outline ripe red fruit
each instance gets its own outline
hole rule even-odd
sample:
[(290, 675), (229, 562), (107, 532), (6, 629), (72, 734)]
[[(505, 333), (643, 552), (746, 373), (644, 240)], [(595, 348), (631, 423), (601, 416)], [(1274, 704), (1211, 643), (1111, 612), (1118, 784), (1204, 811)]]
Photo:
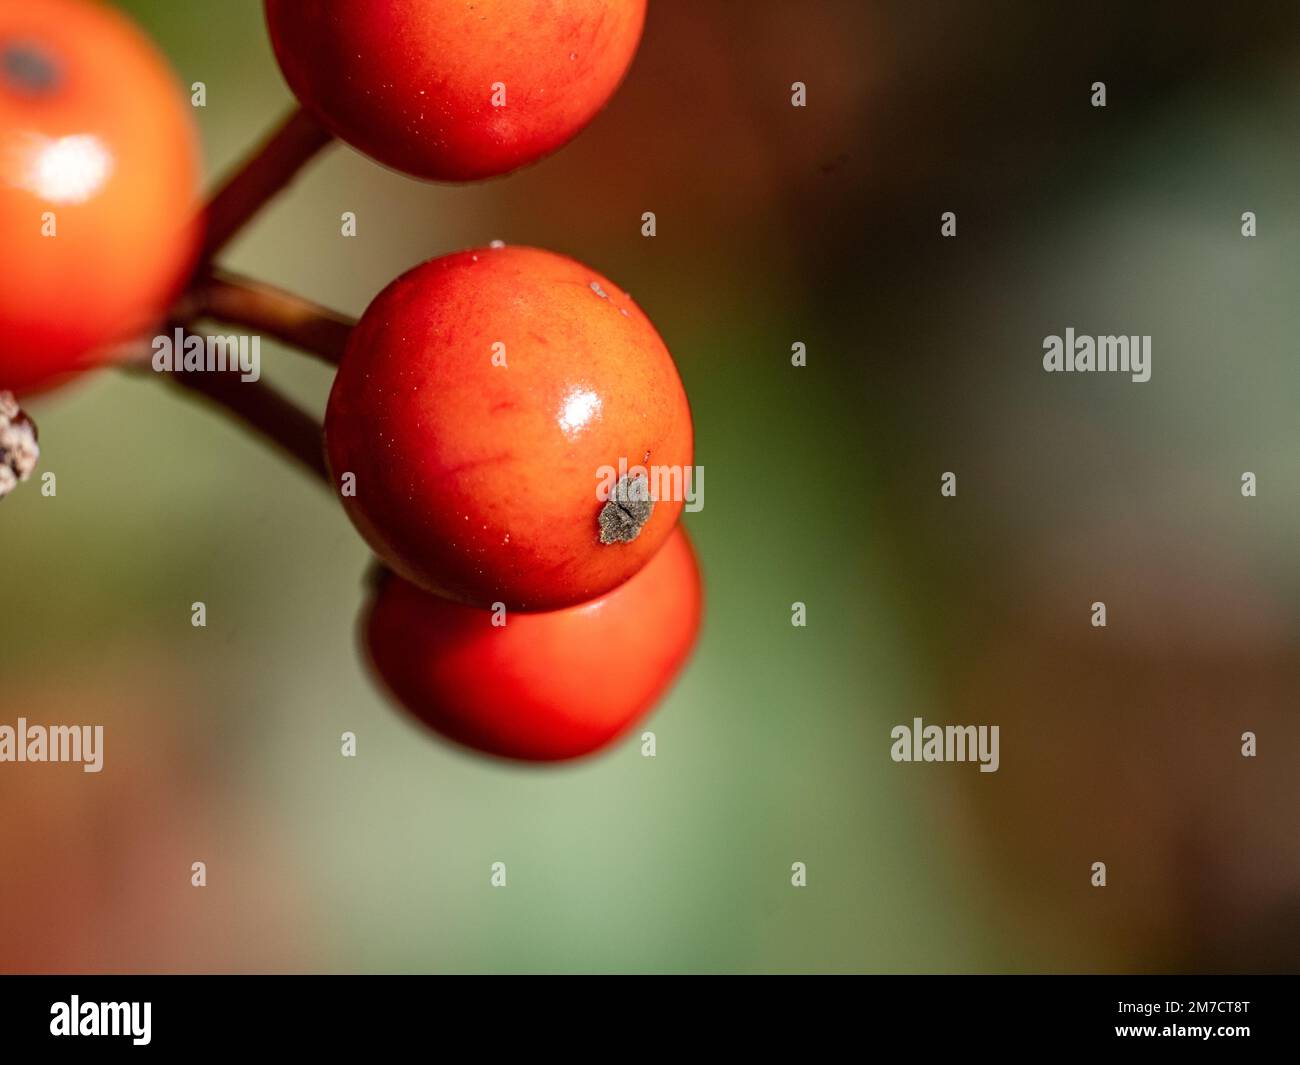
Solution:
[(74, 0), (25, 0), (0, 4), (0, 330), (0, 387), (20, 394), (87, 365), (98, 347), (123, 340), (162, 313), (184, 280), (195, 250), (196, 141), (187, 107), (163, 61), (149, 41), (124, 18), (101, 4)]
[(504, 627), (492, 625), (493, 613), (457, 604), (425, 592), (389, 573), (384, 576), (364, 620), (362, 637), (373, 668), (397, 701), (423, 722), (457, 742), (503, 757), (538, 761), (574, 758), (604, 746), (638, 720), (669, 686), (691, 651), (698, 633), (703, 597), (696, 558), (684, 531), (678, 528), (659, 553), (632, 579), (598, 600), (550, 613), (507, 615)]
[[(680, 490), (656, 502), (643, 525), (630, 521), (623, 543), (605, 519), (627, 517), (623, 509), (600, 501), (601, 476), (622, 467), (685, 472), (692, 463), (692, 427), (687, 399), (671, 357), (647, 316), (613, 283), (571, 259), (538, 249), (504, 247), (457, 253), (419, 265), (390, 284), (369, 306), (350, 338), (330, 396), (325, 422), (327, 458), (349, 515), (380, 558), (403, 577), (435, 592), (482, 607), (500, 601), (513, 609), (551, 610), (601, 596), (640, 569), (667, 539), (683, 506)], [(348, 473), (355, 476), (355, 495), (348, 495)]]
[(331, 132), (381, 163), (424, 179), (471, 180), (505, 173), (552, 152), (576, 135), (610, 98), (631, 62), (642, 31), (646, 0), (313, 0), (266, 0), (267, 21), (276, 56), (292, 92)]

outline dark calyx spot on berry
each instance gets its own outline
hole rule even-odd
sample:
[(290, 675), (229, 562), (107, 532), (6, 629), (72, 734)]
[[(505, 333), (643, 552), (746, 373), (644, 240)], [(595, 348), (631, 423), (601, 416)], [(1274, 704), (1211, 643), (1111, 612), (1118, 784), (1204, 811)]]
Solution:
[(653, 513), (654, 501), (651, 497), (648, 480), (643, 476), (624, 475), (613, 488), (598, 517), (600, 532), (599, 539), (602, 544), (626, 543), (634, 541)]
[(60, 72), (51, 57), (38, 46), (28, 43), (13, 42), (0, 45), (0, 78), (7, 87), (26, 95), (43, 95), (55, 91), (60, 80)]

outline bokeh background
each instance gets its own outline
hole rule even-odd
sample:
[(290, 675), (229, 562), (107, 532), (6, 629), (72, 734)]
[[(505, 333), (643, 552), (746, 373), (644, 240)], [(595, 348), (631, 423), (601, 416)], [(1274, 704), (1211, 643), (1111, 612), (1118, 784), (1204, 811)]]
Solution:
[[(577, 766), (517, 767), (454, 750), (389, 705), (368, 679), (355, 647), (367, 552), (334, 501), (282, 459), (168, 383), (111, 372), (31, 403), (56, 498), (29, 483), (0, 506), (5, 608), (0, 614), (0, 720), (104, 723), (107, 767), (97, 777), (72, 766), (0, 765), (0, 969), (7, 971), (1077, 971), (1294, 970), (1300, 961), (1299, 704), (1300, 381), (1296, 239), (1300, 231), (1300, 10), (1293, 5), (653, 1), (641, 53), (612, 105), (566, 150), (506, 179), (465, 187), (419, 185), (335, 146), (235, 243), (224, 262), (354, 315), (396, 274), (426, 257), (495, 239), (546, 246), (587, 261), (630, 291), (667, 338), (690, 393), (706, 480), (705, 510), (686, 517), (707, 574), (708, 618), (693, 662), (651, 720), (659, 756), (643, 759), (634, 739)], [(132, 0), (121, 5), (162, 45), (183, 87), (204, 80), (209, 102), (195, 112), (211, 183), (290, 106), (254, 0)], [(1043, 374), (1041, 338), (1072, 325), (1082, 333), (1151, 333), (1152, 381)], [(889, 729), (913, 719), (1001, 725), (1001, 769), (891, 763)], [(264, 376), (322, 411), (329, 371), (294, 352), (264, 344)], [(495, 860), (508, 862), (509, 888), (487, 886)], [(358, 237), (339, 237), (339, 214), (357, 212)], [(342, 731), (358, 734), (359, 757), (339, 757)], [(1259, 734), (1259, 757), (1240, 757), (1242, 731)], [(958, 238), (940, 238), (944, 210), (958, 212)], [(1092, 601), (1108, 603), (1108, 628), (1089, 625)], [(940, 498), (939, 477), (958, 473), (958, 498)], [(190, 887), (192, 861), (208, 863), (208, 887)], [(808, 887), (790, 887), (791, 862), (807, 862)], [(1258, 474), (1259, 498), (1241, 498), (1244, 470)], [(808, 84), (808, 107), (789, 106), (794, 80)], [(208, 627), (190, 627), (193, 601), (207, 602)], [(1240, 236), (1244, 210), (1258, 213), (1259, 236)], [(808, 603), (808, 627), (790, 626), (793, 601)], [(1089, 887), (1096, 860), (1108, 863), (1109, 886)], [(1108, 107), (1089, 106), (1095, 80), (1107, 82)], [(639, 235), (645, 210), (657, 212), (658, 236)], [(793, 342), (807, 344), (807, 368), (789, 365)]]

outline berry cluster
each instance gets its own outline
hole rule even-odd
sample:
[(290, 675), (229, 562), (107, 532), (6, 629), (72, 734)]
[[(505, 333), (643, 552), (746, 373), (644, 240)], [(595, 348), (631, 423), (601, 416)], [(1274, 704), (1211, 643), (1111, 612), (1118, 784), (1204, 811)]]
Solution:
[[(435, 258), (399, 276), (373, 300), (356, 326), (319, 314), (305, 331), (273, 313), (275, 295), (225, 280), (211, 262), (222, 246), (316, 149), (335, 136), (383, 164), (422, 179), (463, 181), (499, 175), (535, 161), (573, 138), (607, 101), (633, 59), (644, 19), (644, 0), (575, 0), (556, 6), (521, 0), (265, 0), (274, 53), (302, 109), (202, 211), (191, 200), (198, 167), (192, 123), (161, 58), (126, 20), (90, 0), (0, 2), (0, 231), (7, 246), (0, 288), (0, 388), (21, 396), (51, 388), (92, 367), (132, 359), (159, 326), (186, 330), (202, 315), (246, 322), (334, 357), (338, 367), (324, 422), (308, 431), (345, 509), (383, 566), (362, 626), (367, 655), (387, 688), (411, 712), (456, 741), (502, 756), (546, 761), (585, 754), (609, 742), (643, 714), (676, 675), (694, 643), (702, 612), (696, 556), (678, 522), (683, 502), (620, 491), (601, 499), (599, 470), (649, 460), (685, 470), (693, 459), (692, 417), (673, 359), (648, 318), (619, 287), (586, 266), (550, 251), (497, 245)], [(192, 372), (185, 383), (239, 411), (244, 420), (285, 443), (291, 415), (270, 401), (238, 398), (249, 385), (207, 384)], [(0, 408), (10, 481), (31, 473), (36, 432), (11, 399)]]

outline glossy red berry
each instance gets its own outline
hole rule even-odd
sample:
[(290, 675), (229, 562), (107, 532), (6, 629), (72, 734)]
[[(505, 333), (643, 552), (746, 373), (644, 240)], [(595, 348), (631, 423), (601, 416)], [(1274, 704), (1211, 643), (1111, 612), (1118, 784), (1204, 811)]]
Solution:
[[(589, 268), (562, 256), (532, 248), (504, 247), (462, 252), (427, 262), (399, 277), (374, 299), (350, 337), (327, 406), (325, 432), (328, 461), (349, 515), (380, 558), (393, 570), (428, 590), (483, 607), (499, 601), (514, 609), (549, 610), (592, 599), (619, 585), (643, 566), (670, 535), (682, 508), (692, 457), (692, 426), (686, 395), (671, 356), (649, 320), (624, 292)], [(601, 492), (639, 485), (660, 497), (653, 504), (601, 500)]]
[(400, 704), (426, 724), (459, 743), (499, 756), (529, 760), (556, 760), (582, 756), (607, 744), (643, 716), (673, 681), (693, 647), (700, 624), (702, 596), (698, 565), (684, 531), (679, 529), (638, 575), (600, 599), (563, 610), (538, 614), (505, 615), (505, 625), (493, 625), (493, 612), (467, 607), (429, 594), (391, 574), (384, 575), (363, 624), (363, 639), (372, 667)]
[(186, 278), (196, 245), (194, 192), (197, 178), (196, 140), (184, 98), (155, 48), (126, 19), (104, 5), (83, 0), (24, 0), (0, 3), (0, 317), (0, 387), (20, 394), (89, 365), (100, 349), (153, 324)]
[(266, 0), (267, 21), (276, 56), (291, 90), (335, 135), (387, 166), (430, 180), (471, 180), (505, 173), (552, 152), (576, 135), (609, 100), (633, 58), (644, 22), (644, 0)]

